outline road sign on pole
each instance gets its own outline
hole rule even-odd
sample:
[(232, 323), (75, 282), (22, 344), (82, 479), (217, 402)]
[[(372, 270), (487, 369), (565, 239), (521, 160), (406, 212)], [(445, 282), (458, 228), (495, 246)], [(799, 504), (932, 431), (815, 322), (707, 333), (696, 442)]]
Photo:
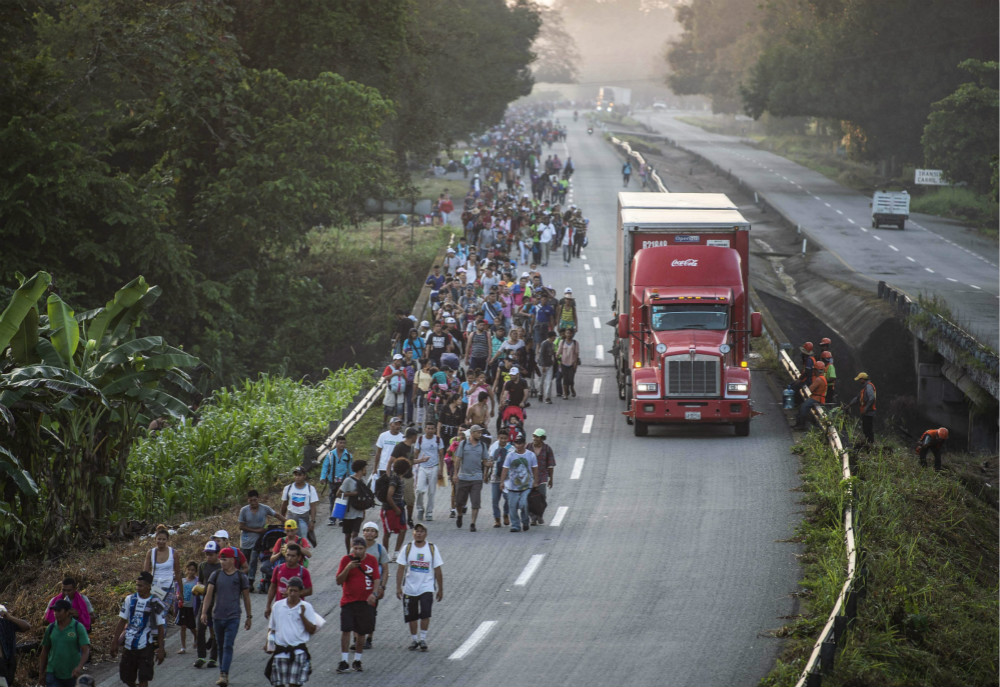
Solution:
[(915, 183), (919, 185), (931, 185), (946, 186), (950, 185), (943, 177), (943, 171), (932, 169), (915, 169)]

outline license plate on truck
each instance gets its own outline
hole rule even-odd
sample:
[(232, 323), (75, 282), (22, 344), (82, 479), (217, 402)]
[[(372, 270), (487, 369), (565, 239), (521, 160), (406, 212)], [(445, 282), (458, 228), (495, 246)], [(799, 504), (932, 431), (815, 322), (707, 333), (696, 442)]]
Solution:
[(685, 420), (701, 420), (701, 411), (685, 411)]

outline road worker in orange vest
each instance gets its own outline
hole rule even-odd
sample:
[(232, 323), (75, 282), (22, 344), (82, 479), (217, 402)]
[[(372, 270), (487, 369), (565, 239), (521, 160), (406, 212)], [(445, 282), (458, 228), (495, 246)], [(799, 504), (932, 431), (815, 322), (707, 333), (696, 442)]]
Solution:
[(794, 429), (804, 429), (811, 409), (814, 407), (823, 405), (826, 399), (827, 381), (824, 375), (825, 367), (823, 361), (815, 361), (815, 373), (810, 384), (810, 398), (805, 401), (800, 408)]
[(945, 443), (949, 436), (949, 430), (943, 426), (939, 428), (926, 430), (922, 435), (915, 450), (918, 455), (921, 467), (927, 467), (927, 452), (933, 452), (934, 456), (934, 468), (938, 471), (942, 470), (941, 457)]

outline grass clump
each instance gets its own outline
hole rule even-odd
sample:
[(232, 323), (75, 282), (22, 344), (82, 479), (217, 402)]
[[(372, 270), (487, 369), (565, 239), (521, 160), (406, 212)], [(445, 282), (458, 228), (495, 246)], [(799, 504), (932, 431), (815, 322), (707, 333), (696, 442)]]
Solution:
[(973, 225), (985, 235), (997, 240), (1000, 221), (1000, 210), (996, 200), (967, 188), (955, 187), (948, 188), (934, 187), (934, 189), (915, 196), (911, 200), (911, 211), (956, 219)]
[[(911, 448), (890, 441), (859, 457), (854, 486), (859, 516), (856, 532), (862, 556), (860, 564), (867, 570), (866, 596), (859, 601), (857, 620), (850, 627), (831, 673), (823, 677), (823, 685), (996, 685), (998, 665), (998, 537), (997, 510), (971, 494), (948, 468), (940, 473), (920, 467)], [(803, 586), (807, 591), (804, 615), (783, 629), (790, 640), (774, 671), (762, 681), (763, 685), (791, 685), (797, 680), (842, 583), (845, 564), (841, 517), (844, 492), (834, 485), (840, 482), (839, 462), (820, 439), (819, 432), (813, 432), (797, 448), (802, 455), (805, 500), (814, 508), (798, 530), (806, 546)]]

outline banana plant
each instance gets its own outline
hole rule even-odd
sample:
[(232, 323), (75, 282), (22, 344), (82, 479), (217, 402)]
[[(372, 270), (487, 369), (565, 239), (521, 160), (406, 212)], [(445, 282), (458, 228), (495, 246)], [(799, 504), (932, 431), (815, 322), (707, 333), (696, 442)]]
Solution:
[(26, 529), (2, 545), (2, 555), (15, 555), (27, 545), (47, 552), (89, 540), (108, 526), (107, 517), (117, 510), (130, 447), (151, 417), (185, 417), (190, 411), (184, 399), (195, 391), (189, 374), (201, 361), (155, 336), (136, 337), (142, 318), (161, 292), (140, 276), (122, 287), (103, 307), (78, 314), (55, 293), (48, 296), (45, 316), (39, 317), (36, 304), (52, 279), (41, 272), (20, 285), (0, 320), (0, 361), (6, 361), (0, 373), (0, 435), (7, 452), (38, 483), (34, 493), (23, 491), (12, 470), (0, 470), (0, 500), (11, 504)]

